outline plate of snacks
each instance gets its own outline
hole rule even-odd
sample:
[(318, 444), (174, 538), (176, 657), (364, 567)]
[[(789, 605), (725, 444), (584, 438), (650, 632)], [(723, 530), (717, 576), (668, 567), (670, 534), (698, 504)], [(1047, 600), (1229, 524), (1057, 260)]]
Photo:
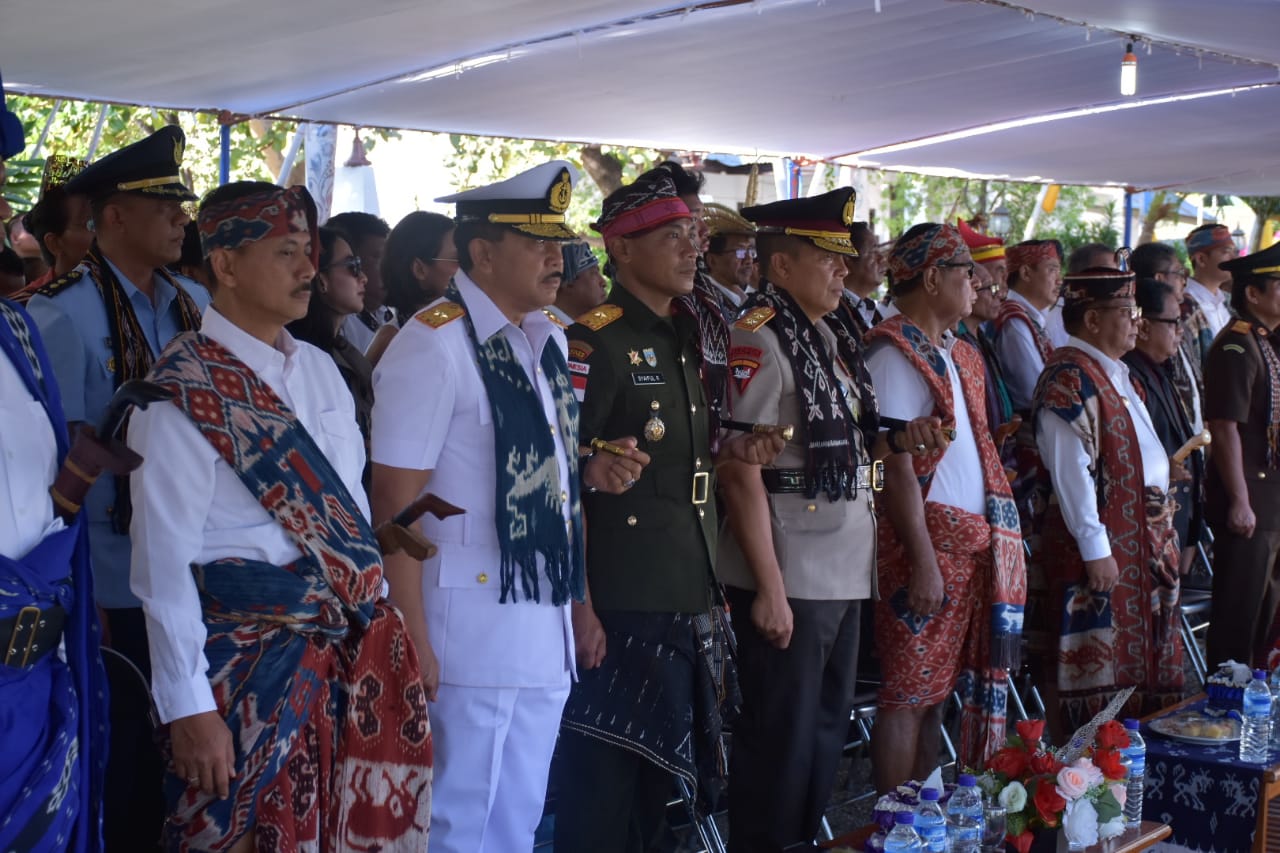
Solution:
[(1238, 741), (1240, 737), (1241, 727), (1240, 721), (1235, 714), (1211, 715), (1198, 710), (1181, 712), (1154, 720), (1149, 724), (1149, 728), (1154, 732), (1173, 739), (1201, 745), (1216, 745)]

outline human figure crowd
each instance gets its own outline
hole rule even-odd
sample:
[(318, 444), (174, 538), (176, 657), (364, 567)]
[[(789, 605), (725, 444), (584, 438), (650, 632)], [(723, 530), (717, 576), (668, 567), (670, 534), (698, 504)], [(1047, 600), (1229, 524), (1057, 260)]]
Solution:
[[(0, 477), (8, 496), (0, 516), (0, 850), (529, 851), (545, 811), (553, 815), (556, 853), (655, 850), (673, 795), (699, 816), (727, 807), (729, 851), (813, 850), (861, 687), (879, 690), (871, 747), (876, 787), (883, 792), (935, 768), (947, 699), (959, 698), (959, 763), (977, 768), (1002, 745), (1015, 681), (1025, 675), (1043, 691), (1051, 732), (1070, 732), (1130, 686), (1129, 716), (1155, 711), (1184, 697), (1179, 587), (1202, 549), (1214, 557), (1208, 658), (1265, 664), (1280, 606), (1280, 245), (1239, 258), (1227, 228), (1210, 223), (1187, 234), (1188, 272), (1170, 244), (1063, 249), (1048, 239), (1007, 245), (963, 223), (920, 223), (881, 247), (850, 190), (739, 208), (702, 203), (700, 174), (665, 161), (606, 197), (597, 223), (607, 264), (565, 223), (578, 173), (564, 160), (446, 198), (456, 214), (412, 213), (392, 228), (373, 215), (342, 212), (321, 225), (305, 188), (237, 180), (198, 198), (178, 179), (186, 137), (173, 125), (90, 164), (50, 157), (39, 203), (20, 220), (41, 255), (17, 261), (0, 310)], [(20, 126), (4, 123), (4, 156), (21, 150)]]

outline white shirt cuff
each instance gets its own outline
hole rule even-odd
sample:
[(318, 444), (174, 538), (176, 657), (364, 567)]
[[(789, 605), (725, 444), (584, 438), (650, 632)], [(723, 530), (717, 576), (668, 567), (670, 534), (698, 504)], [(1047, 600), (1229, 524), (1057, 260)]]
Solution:
[(1086, 535), (1076, 540), (1082, 558), (1085, 562), (1105, 558), (1111, 556), (1111, 549), (1108, 535), (1105, 529), (1099, 532)]
[(210, 711), (217, 711), (217, 706), (207, 677), (198, 677), (186, 682), (163, 683), (153, 675), (153, 695), (161, 722), (166, 724), (178, 719)]

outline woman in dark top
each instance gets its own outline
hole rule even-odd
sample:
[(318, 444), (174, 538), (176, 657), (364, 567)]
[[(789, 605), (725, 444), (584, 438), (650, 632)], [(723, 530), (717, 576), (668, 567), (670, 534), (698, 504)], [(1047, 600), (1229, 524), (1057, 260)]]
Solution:
[[(1145, 396), (1145, 404), (1165, 451), (1171, 456), (1193, 435), (1193, 428), (1171, 377), (1171, 359), (1176, 355), (1181, 337), (1181, 312), (1176, 296), (1170, 286), (1155, 279), (1141, 279), (1137, 285), (1136, 301), (1144, 314), (1139, 322), (1136, 348), (1123, 356), (1123, 360), (1130, 369), (1130, 378)], [(1203, 529), (1202, 513), (1203, 509), (1202, 486), (1204, 471), (1203, 453), (1194, 452), (1184, 465), (1191, 478), (1178, 479), (1176, 467), (1171, 472), (1169, 495), (1175, 503), (1174, 524), (1182, 551), (1181, 570), (1184, 575), (1188, 571)]]
[(415, 313), (441, 296), (458, 268), (458, 255), (452, 239), (454, 227), (453, 219), (437, 213), (417, 211), (407, 215), (393, 228), (387, 240), (381, 265), (382, 278), (386, 292), (385, 303), (394, 309), (396, 320), (381, 327), (366, 351), (369, 361), (375, 365), (401, 326)]
[(327, 352), (334, 360), (354, 399), (357, 421), (366, 445), (366, 463), (363, 479), (366, 491), (370, 488), (371, 468), (368, 458), (373, 397), (372, 370), (370, 363), (356, 346), (349, 343), (339, 332), (346, 317), (362, 310), (366, 278), (361, 269), (361, 261), (341, 231), (323, 226), (319, 231), (321, 247), (319, 269), (313, 281), (308, 311), (305, 317), (288, 324), (287, 329), (295, 338), (309, 343)]

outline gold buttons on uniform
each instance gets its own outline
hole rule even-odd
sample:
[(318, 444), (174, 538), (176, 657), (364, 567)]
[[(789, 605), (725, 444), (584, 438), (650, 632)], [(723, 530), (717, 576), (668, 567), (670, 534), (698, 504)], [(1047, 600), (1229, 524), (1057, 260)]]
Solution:
[(567, 491), (562, 491), (560, 498), (562, 503), (566, 503), (569, 498)]
[(685, 364), (686, 362), (686, 356), (681, 354), (680, 359), (681, 364)]
[(555, 425), (549, 423), (550, 430), (551, 436), (555, 436), (557, 431)]
[(636, 526), (638, 520), (636, 516), (630, 514), (626, 520), (627, 525), (632, 527)]
[(702, 466), (702, 461), (699, 456), (698, 458), (695, 458), (695, 470), (700, 470)]
[(486, 584), (488, 580), (487, 574), (482, 572), (483, 573), (478, 574), (476, 579), (478, 583), (482, 584)]
[(1261, 479), (1266, 479), (1266, 473), (1262, 471), (1261, 471), (1259, 472), (1258, 473), (1258, 478)]
[(698, 513), (699, 518), (705, 518), (705, 511), (706, 510), (701, 507), (699, 507), (697, 511)]
[(696, 414), (697, 409), (697, 405), (691, 405), (690, 408), (691, 413), (695, 413)]
[(815, 512), (817, 508), (815, 504), (807, 504), (804, 511), (812, 513)]

